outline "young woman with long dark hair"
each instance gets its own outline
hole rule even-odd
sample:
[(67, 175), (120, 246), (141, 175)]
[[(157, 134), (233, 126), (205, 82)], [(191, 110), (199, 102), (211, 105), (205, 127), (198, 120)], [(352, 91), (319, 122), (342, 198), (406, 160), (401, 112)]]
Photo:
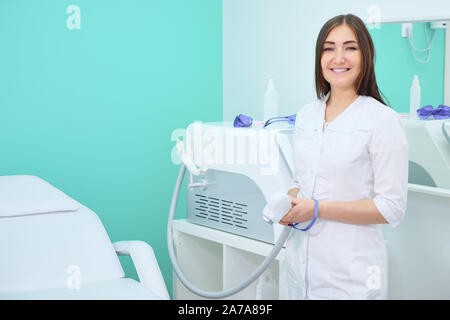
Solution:
[(388, 223), (395, 227), (403, 218), (406, 208), (408, 177), (408, 146), (406, 136), (397, 113), (385, 104), (378, 89), (374, 69), (375, 50), (371, 37), (363, 21), (354, 15), (349, 14), (335, 17), (327, 21), (320, 31), (316, 45), (315, 81), (318, 100), (301, 108), (297, 115), (293, 147), (295, 168), (294, 184), (289, 192), (292, 198), (292, 208), (283, 218), (280, 223), (287, 226), (294, 223), (307, 224), (313, 219), (315, 211), (315, 200), (318, 200), (318, 219), (307, 232), (293, 231), (286, 244), (286, 285), (291, 299), (387, 299), (387, 254), (380, 224)]

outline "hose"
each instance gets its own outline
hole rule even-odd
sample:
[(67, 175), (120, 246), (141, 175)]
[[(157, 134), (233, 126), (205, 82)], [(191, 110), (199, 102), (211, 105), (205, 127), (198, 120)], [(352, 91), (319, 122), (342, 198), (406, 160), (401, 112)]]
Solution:
[(169, 254), (175, 273), (184, 286), (193, 293), (200, 296), (211, 299), (218, 299), (230, 296), (246, 288), (253, 282), (267, 269), (270, 264), (276, 257), (282, 248), (290, 233), (291, 229), (290, 227), (284, 227), (281, 234), (273, 248), (265, 259), (247, 279), (234, 287), (223, 291), (211, 292), (196, 288), (193, 284), (188, 281), (182, 272), (177, 262), (176, 256), (173, 244), (172, 224), (184, 176), (187, 167), (183, 164), (180, 169), (173, 193), (169, 214), (167, 230), (167, 241)]

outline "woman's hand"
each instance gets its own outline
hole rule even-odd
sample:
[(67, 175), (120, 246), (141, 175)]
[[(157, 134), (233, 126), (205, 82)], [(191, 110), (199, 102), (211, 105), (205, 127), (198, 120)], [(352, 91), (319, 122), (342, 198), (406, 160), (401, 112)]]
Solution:
[(291, 198), (291, 203), (292, 207), (290, 211), (281, 219), (279, 223), (286, 226), (295, 223), (300, 223), (314, 219), (315, 205), (315, 201), (311, 199), (299, 198)]

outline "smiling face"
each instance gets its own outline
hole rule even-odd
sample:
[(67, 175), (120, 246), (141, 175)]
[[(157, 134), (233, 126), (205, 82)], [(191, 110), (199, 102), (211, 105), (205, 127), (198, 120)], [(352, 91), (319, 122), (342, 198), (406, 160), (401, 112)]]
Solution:
[(356, 91), (356, 83), (361, 72), (362, 56), (356, 35), (350, 27), (344, 23), (331, 30), (326, 38), (322, 49), (321, 66), (323, 76), (330, 85), (332, 90), (340, 89), (345, 90), (352, 89)]

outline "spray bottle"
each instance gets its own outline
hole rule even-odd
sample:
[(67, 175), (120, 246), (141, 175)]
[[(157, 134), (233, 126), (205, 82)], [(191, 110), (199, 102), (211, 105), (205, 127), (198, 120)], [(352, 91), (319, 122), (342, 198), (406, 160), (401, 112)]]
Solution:
[(414, 75), (414, 76), (410, 91), (410, 119), (418, 119), (417, 113), (417, 109), (421, 108), (420, 107), (421, 89), (419, 82), (418, 75)]
[(278, 114), (277, 104), (278, 102), (278, 95), (274, 88), (274, 84), (272, 79), (269, 79), (268, 86), (267, 84), (267, 89), (264, 94), (264, 121), (266, 121), (270, 118), (272, 117), (276, 117)]

